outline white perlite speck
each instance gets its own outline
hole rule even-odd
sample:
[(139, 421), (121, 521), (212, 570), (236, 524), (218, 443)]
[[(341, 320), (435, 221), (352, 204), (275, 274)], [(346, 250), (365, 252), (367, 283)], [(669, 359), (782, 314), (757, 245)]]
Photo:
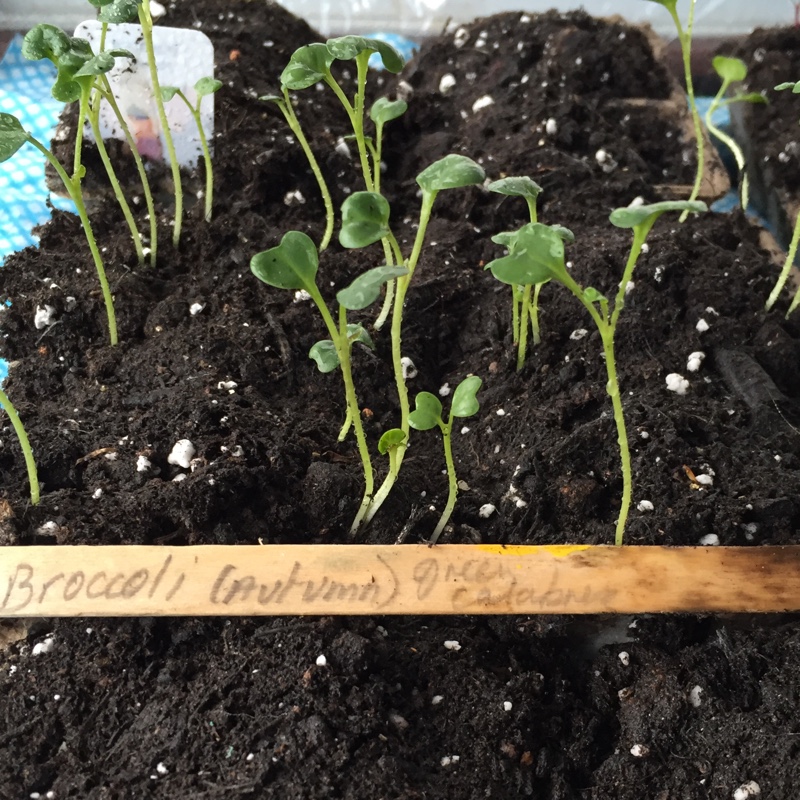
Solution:
[(646, 757), (650, 751), (647, 745), (637, 743), (631, 747), (630, 752), (634, 757), (641, 758)]
[(58, 531), (59, 527), (57, 523), (53, 521), (48, 521), (43, 524), (37, 528), (36, 533), (40, 535), (46, 535), (53, 534)]
[(641, 512), (652, 512), (654, 509), (654, 505), (651, 501), (647, 500), (641, 500), (637, 505), (637, 509)]
[(325, 655), (319, 655), (316, 660), (315, 662), (316, 666), (320, 667), (324, 667), (327, 666), (327, 659)]
[(691, 372), (695, 372), (699, 370), (706, 356), (704, 352), (700, 351), (697, 351), (690, 354), (687, 361), (687, 370)]
[(699, 333), (703, 333), (709, 330), (710, 327), (707, 321), (703, 318), (698, 320), (696, 325), (696, 329)]
[(204, 310), (205, 304), (200, 303), (196, 302), (191, 304), (189, 310), (191, 316), (195, 316)]
[(618, 657), (623, 666), (629, 666), (630, 662), (630, 654), (626, 651), (621, 651), (618, 655)]
[(679, 395), (685, 395), (689, 387), (689, 381), (684, 378), (679, 373), (671, 373), (666, 376), (666, 386), (668, 390), (674, 392)]
[(441, 703), (444, 699), (445, 698), (441, 695), (436, 695), (432, 697), (431, 701), (431, 705), (435, 706)]
[(545, 131), (548, 135), (552, 136), (557, 133), (558, 129), (557, 121), (553, 118), (549, 118), (546, 122), (545, 127)]
[(701, 696), (703, 692), (702, 686), (696, 685), (689, 691), (689, 699), (690, 705), (696, 708), (701, 706), (702, 702)]
[(335, 151), (339, 154), (346, 158), (351, 159), (352, 157), (351, 151), (348, 142), (342, 137), (338, 137), (335, 147)]
[(170, 772), (163, 762), (159, 762), (156, 766), (156, 771), (159, 775), (164, 776)]
[(288, 206), (296, 204), (303, 204), (306, 202), (303, 194), (298, 190), (294, 190), (286, 193), (283, 200), (284, 204)]
[(137, 472), (145, 472), (149, 470), (152, 465), (150, 461), (147, 457), (143, 455), (139, 455), (137, 459), (137, 464), (136, 466)]
[(37, 330), (41, 330), (53, 324), (57, 319), (55, 308), (49, 305), (45, 305), (42, 307), (37, 305), (37, 306), (34, 318), (34, 325)]
[(701, 474), (696, 474), (695, 478), (697, 483), (705, 486), (709, 486), (713, 485), (714, 480), (712, 475), (708, 474)]
[(476, 113), (481, 110), (494, 104), (493, 98), (489, 95), (484, 95), (475, 101), (472, 106), (472, 112)]
[(504, 701), (503, 703), (503, 707), (504, 711), (509, 712), (513, 709), (513, 704), (509, 701)]
[(751, 780), (739, 786), (733, 793), (733, 800), (749, 800), (749, 798), (757, 797), (762, 793), (759, 784), (755, 781)]
[(458, 763), (460, 760), (460, 755), (453, 755), (451, 756), (445, 756), (441, 758), (440, 763), (443, 767)]
[(469, 39), (469, 33), (467, 29), (461, 26), (455, 33), (454, 37), (453, 44), (458, 48), (462, 47)]
[(305, 290), (302, 289), (295, 292), (293, 302), (296, 303), (303, 302), (311, 300), (311, 295)]
[(232, 381), (222, 381), (218, 382), (217, 387), (218, 390), (227, 390), (232, 393), (238, 386), (237, 382), (230, 380)]
[(168, 457), (168, 463), (188, 469), (196, 453), (196, 449), (190, 440), (186, 439), (181, 439), (175, 443)]
[(444, 643), (444, 648), (453, 651), (457, 651), (461, 649), (460, 643), (456, 640), (446, 640)]
[(585, 337), (588, 333), (588, 329), (578, 328), (580, 329), (573, 330), (570, 335), (570, 339), (574, 341), (578, 341)]
[(404, 380), (414, 379), (418, 375), (418, 371), (410, 357), (401, 357), (401, 364), (402, 376)]
[(486, 519), (492, 516), (496, 511), (496, 506), (490, 503), (487, 503), (482, 505), (479, 509), (478, 513), (480, 518)]
[(54, 637), (47, 637), (41, 642), (35, 644), (31, 650), (32, 655), (36, 656), (52, 652), (54, 645)]
[(439, 396), (444, 397), (449, 396), (452, 390), (449, 385), (449, 383), (445, 383), (440, 387), (438, 392)]
[(447, 94), (455, 87), (456, 83), (455, 77), (452, 74), (448, 73), (443, 75), (439, 83), (439, 92), (443, 95)]
[(702, 546), (718, 546), (720, 542), (718, 535), (714, 534), (706, 534), (699, 539), (699, 544)]

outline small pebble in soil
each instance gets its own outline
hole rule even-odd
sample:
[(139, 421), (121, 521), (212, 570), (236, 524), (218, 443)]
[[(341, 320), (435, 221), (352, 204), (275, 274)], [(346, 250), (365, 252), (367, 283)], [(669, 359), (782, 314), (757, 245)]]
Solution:
[(176, 482), (176, 483), (185, 481), (187, 477), (185, 473), (180, 473), (173, 477), (172, 482)]
[(651, 501), (647, 500), (641, 500), (637, 505), (637, 509), (641, 512), (652, 512), (654, 509), (654, 505)]
[(204, 310), (205, 304), (200, 303), (196, 302), (190, 305), (189, 311), (191, 316), (195, 316)]
[(689, 381), (684, 378), (679, 373), (671, 373), (666, 376), (666, 388), (671, 391), (679, 395), (685, 395), (689, 387)]
[(700, 351), (697, 351), (690, 354), (687, 361), (687, 370), (691, 372), (697, 372), (700, 368), (706, 356), (704, 352)]
[(702, 546), (717, 546), (721, 543), (717, 534), (706, 534), (699, 539), (699, 544)]
[(641, 439), (648, 440), (650, 437), (650, 433), (646, 431), (640, 431), (639, 435)]
[(478, 513), (480, 518), (486, 519), (492, 516), (496, 511), (496, 506), (490, 503), (487, 503), (482, 505), (479, 509)]
[(647, 745), (638, 743), (632, 746), (630, 750), (631, 753), (634, 757), (641, 758), (647, 757), (649, 755), (650, 749)]
[(626, 297), (628, 295), (634, 290), (635, 286), (635, 282), (633, 281), (627, 281), (625, 289), (625, 293)]
[(494, 104), (493, 98), (489, 95), (484, 95), (475, 101), (472, 106), (472, 112), (475, 113)]
[(236, 388), (238, 387), (238, 383), (234, 381), (221, 381), (217, 383), (217, 390), (228, 390), (231, 394), (235, 393)]
[(447, 94), (455, 87), (456, 83), (455, 77), (452, 74), (448, 73), (443, 75), (439, 83), (439, 92), (443, 95)]
[(701, 706), (702, 702), (702, 697), (701, 697), (703, 690), (701, 686), (696, 685), (689, 691), (689, 699), (690, 705), (696, 708)]
[(445, 649), (453, 651), (460, 651), (461, 647), (460, 643), (456, 640), (445, 640), (444, 645)]
[(501, 409), (497, 409), (495, 413), (496, 413), (497, 416), (504, 416), (506, 415), (506, 411), (504, 409), (500, 408)]
[(248, 762), (252, 762), (253, 761), (255, 757), (254, 753), (248, 753), (245, 760)]
[(630, 654), (626, 651), (621, 651), (618, 655), (618, 657), (623, 666), (629, 666), (630, 662)]
[(34, 318), (34, 326), (37, 330), (41, 330), (53, 324), (57, 319), (55, 308), (47, 304), (43, 306), (37, 306)]
[(316, 666), (320, 667), (324, 667), (327, 666), (327, 660), (326, 656), (321, 654), (317, 658), (315, 662)]
[(703, 318), (698, 320), (696, 325), (696, 329), (699, 333), (703, 333), (709, 330), (710, 327), (708, 322)]
[(705, 486), (709, 486), (713, 485), (714, 480), (712, 476), (708, 474), (704, 474), (696, 474), (695, 477), (697, 483)]
[(47, 637), (41, 642), (35, 644), (31, 651), (32, 655), (36, 656), (52, 652), (54, 645), (54, 637)]
[(191, 441), (187, 439), (181, 439), (176, 442), (168, 456), (168, 463), (188, 469), (196, 453), (196, 449)]
[(77, 306), (77, 299), (73, 296), (67, 296), (65, 299), (65, 311), (69, 312), (73, 311)]
[(739, 786), (733, 793), (733, 800), (748, 800), (761, 794), (761, 790), (759, 784), (755, 781), (751, 780)]

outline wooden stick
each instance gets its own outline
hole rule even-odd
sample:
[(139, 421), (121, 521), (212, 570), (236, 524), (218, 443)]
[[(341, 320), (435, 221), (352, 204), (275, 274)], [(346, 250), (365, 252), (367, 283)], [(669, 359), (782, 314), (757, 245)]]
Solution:
[(800, 547), (665, 547), (445, 545), (441, 546), (299, 545), (258, 546), (41, 546), (0, 548), (0, 617), (79, 616), (465, 614), (551, 614), (680, 612), (775, 612), (800, 610)]

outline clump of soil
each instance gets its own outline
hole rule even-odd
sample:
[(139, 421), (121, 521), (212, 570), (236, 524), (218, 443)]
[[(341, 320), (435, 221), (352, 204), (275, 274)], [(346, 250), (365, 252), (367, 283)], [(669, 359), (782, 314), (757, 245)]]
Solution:
[[(800, 787), (792, 749), (798, 727), (795, 698), (786, 694), (797, 679), (797, 624), (685, 618), (624, 620), (612, 633), (620, 644), (600, 646), (591, 621), (539, 618), (172, 620), (37, 623), (28, 639), (5, 650), (0, 796), (110, 797), (115, 796), (368, 797), (726, 798), (745, 781), (757, 780), (765, 796), (793, 797)], [(273, 91), (290, 53), (319, 36), (276, 5), (178, 3), (168, 11), (169, 25), (198, 25), (213, 39), (220, 81), (215, 149), (216, 205), (210, 225), (191, 208), (179, 251), (169, 248), (169, 208), (159, 220), (162, 242), (157, 269), (138, 268), (113, 203), (98, 202), (94, 222), (107, 259), (119, 318), (121, 345), (107, 347), (104, 308), (76, 218), (58, 212), (42, 230), (41, 246), (10, 258), (0, 276), (12, 306), (4, 313), (2, 354), (14, 362), (8, 387), (33, 441), (45, 491), (40, 507), (27, 506), (24, 464), (10, 435), (0, 453), (3, 490), (13, 512), (1, 529), (5, 544), (345, 542), (361, 489), (353, 440), (335, 441), (345, 413), (338, 375), (317, 373), (306, 352), (325, 330), (308, 303), (255, 281), (248, 260), (293, 228), (320, 239), (325, 218), (315, 181), (279, 113), (255, 98)], [(795, 543), (799, 519), (798, 324), (762, 307), (776, 272), (749, 221), (736, 215), (660, 220), (638, 267), (617, 335), (618, 356), (636, 475), (635, 500), (654, 504), (632, 512), (626, 539), (632, 544), (695, 544), (711, 533), (726, 545)], [(575, 230), (568, 254), (576, 279), (613, 295), (631, 240), (606, 220), (613, 207), (672, 196), (669, 184), (691, 184), (693, 147), (669, 113), (670, 82), (641, 32), (584, 15), (500, 15), (450, 32), (424, 46), (400, 78), (414, 91), (407, 115), (387, 127), (384, 183), (400, 245), (408, 249), (419, 210), (414, 177), (426, 164), (452, 151), (478, 159), (489, 175), (528, 174), (543, 186), (539, 218)], [(481, 413), (454, 436), (459, 476), (467, 483), (444, 541), (610, 543), (622, 485), (598, 335), (574, 298), (552, 284), (542, 291), (542, 339), (518, 374), (510, 338), (510, 292), (482, 268), (502, 252), (489, 237), (525, 222), (525, 204), (474, 188), (441, 193), (405, 312), (404, 351), (419, 370), (409, 389), (436, 391), (472, 373), (482, 376)], [(447, 492), (437, 437), (414, 433), (399, 485), (363, 538), (370, 542), (419, 541), (431, 532)], [(361, 187), (356, 164), (335, 146), (347, 121), (328, 91), (308, 90), (298, 95), (297, 108), (338, 203)], [(357, 351), (355, 369), (370, 442), (398, 421), (386, 334), (376, 334), (376, 352)], [(381, 258), (380, 248), (346, 252), (335, 243), (322, 257), (320, 286), (327, 298)], [(173, 444), (191, 439), (198, 455), (191, 472), (167, 463)], [(33, 315), (45, 303), (55, 308), (57, 324), (35, 331)], [(666, 390), (670, 372), (689, 379), (685, 396)], [(373, 93), (395, 93), (398, 78), (375, 77)], [(53, 651), (32, 657), (32, 642), (53, 633)], [(686, 367), (693, 352), (705, 353), (699, 372)], [(477, 513), (486, 502), (498, 508), (488, 520)], [(446, 73), (456, 80), (448, 93), (438, 88)], [(352, 317), (369, 325), (376, 308)]]

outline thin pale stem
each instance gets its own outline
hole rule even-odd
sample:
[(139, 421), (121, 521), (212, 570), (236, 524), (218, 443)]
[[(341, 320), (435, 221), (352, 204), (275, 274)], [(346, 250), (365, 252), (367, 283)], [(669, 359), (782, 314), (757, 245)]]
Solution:
[(79, 108), (77, 124), (73, 163), (73, 169), (72, 180), (80, 180), (81, 176), (82, 156), (82, 147), (84, 135), (84, 128), (87, 117), (89, 106), (89, 96), (88, 91), (82, 91), (79, 103)]
[(76, 207), (95, 265), (100, 283), (106, 309), (109, 331), (110, 345), (115, 346), (118, 342), (116, 320), (112, 297), (101, 255), (97, 246), (92, 227), (85, 206), (80, 185), (80, 180), (73, 181), (62, 166), (49, 150), (35, 138), (28, 134), (28, 141), (44, 154), (57, 172)]
[(533, 342), (536, 346), (541, 343), (541, 339), (539, 319), (539, 296), (544, 283), (539, 283), (534, 286), (533, 301), (530, 307), (530, 318), (533, 337)]
[(520, 338), (520, 315), (519, 311), (521, 302), (520, 295), (520, 287), (514, 285), (511, 287), (512, 293), (512, 342), (515, 346), (519, 344)]
[(24, 456), (29, 481), (31, 501), (32, 505), (37, 505), (40, 500), (40, 488), (38, 480), (37, 468), (30, 443), (20, 418), (9, 398), (1, 388), (0, 391), (0, 404), (7, 414), (16, 433)]
[(524, 365), (527, 347), (528, 321), (530, 310), (530, 305), (532, 286), (529, 284), (524, 287), (519, 318), (519, 343), (517, 357), (516, 369), (519, 373)]
[[(777, 300), (787, 281), (794, 264), (800, 242), (800, 213), (797, 214), (793, 234), (784, 264), (777, 282), (769, 296), (766, 305), (766, 310), (770, 310)], [(789, 313), (794, 309), (798, 301), (797, 295), (795, 295), (795, 299), (792, 303)]]
[(338, 435), (337, 440), (339, 442), (343, 442), (346, 438), (349, 431), (352, 426), (352, 416), (351, 411), (349, 405), (348, 405), (344, 422), (342, 427)]
[(705, 115), (704, 120), (709, 133), (727, 146), (734, 156), (741, 179), (741, 195), (740, 200), (742, 209), (746, 211), (749, 203), (749, 184), (745, 161), (744, 153), (735, 140), (715, 125), (712, 118), (717, 109), (732, 104), (722, 101), (730, 84), (730, 80), (724, 79), (719, 91), (712, 101)]
[(143, 0), (138, 12), (147, 54), (151, 82), (160, 123), (169, 158), (174, 187), (175, 207), (175, 217), (173, 235), (173, 246), (177, 248), (180, 241), (183, 213), (183, 195), (180, 168), (168, 119), (164, 105), (157, 70), (153, 40), (153, 28), (150, 10), (150, 0)]
[(186, 105), (193, 119), (198, 130), (204, 161), (206, 180), (204, 215), (206, 223), (211, 221), (213, 204), (213, 169), (211, 155), (206, 135), (203, 127), (200, 109), (202, 98), (198, 98), (197, 105), (193, 106), (184, 93), (180, 90), (176, 93)]
[(446, 425), (442, 426), (443, 447), (448, 478), (448, 499), (444, 510), (433, 533), (429, 542), (431, 545), (435, 544), (448, 522), (454, 509), (457, 497), (458, 489), (457, 479), (454, 462), (452, 454), (451, 431), (453, 421), (451, 416)]

